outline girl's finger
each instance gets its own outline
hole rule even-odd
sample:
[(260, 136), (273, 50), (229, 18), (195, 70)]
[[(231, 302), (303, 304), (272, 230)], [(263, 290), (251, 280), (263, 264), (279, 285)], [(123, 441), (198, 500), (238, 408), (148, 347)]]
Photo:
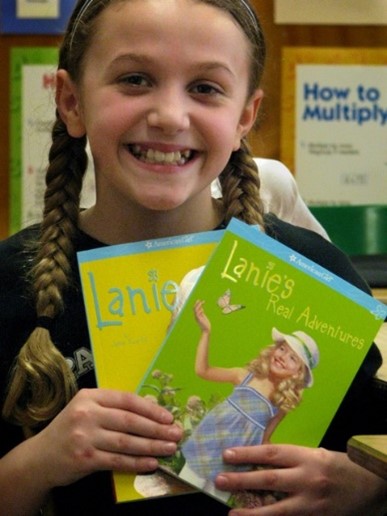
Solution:
[[(104, 389), (97, 389), (92, 391), (95, 396), (95, 401), (98, 402), (101, 406), (119, 409), (135, 413), (163, 424), (169, 424), (173, 422), (173, 417), (169, 411), (162, 407), (133, 393)], [(82, 393), (81, 390), (78, 395)], [(87, 396), (87, 390), (85, 394)]]
[(228, 491), (234, 491), (253, 490), (274, 491), (284, 493), (292, 492), (299, 487), (299, 474), (293, 469), (264, 469), (240, 473), (241, 472), (230, 473), (232, 472), (222, 473), (216, 478), (216, 486), (220, 489)]
[(223, 454), (223, 458), (226, 463), (233, 464), (257, 464), (281, 467), (291, 467), (301, 463), (310, 453), (312, 449), (291, 445), (266, 444), (255, 446), (237, 447), (225, 450)]
[(105, 451), (112, 453), (139, 456), (157, 457), (160, 456), (169, 456), (175, 453), (177, 448), (177, 442), (158, 439), (149, 439), (145, 437), (131, 434), (127, 434), (119, 432), (104, 431), (99, 433), (94, 443), (95, 446), (98, 450)]
[(180, 440), (182, 436), (182, 431), (177, 425), (169, 424), (164, 424), (134, 412), (116, 409), (105, 409), (98, 412), (97, 416), (99, 425), (103, 428), (121, 433), (128, 433), (153, 439), (158, 439), (176, 441)]

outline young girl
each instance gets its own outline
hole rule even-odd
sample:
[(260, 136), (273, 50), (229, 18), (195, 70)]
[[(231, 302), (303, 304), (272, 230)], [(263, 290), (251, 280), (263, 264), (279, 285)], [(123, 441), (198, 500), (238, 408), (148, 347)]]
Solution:
[[(150, 514), (226, 514), (227, 510), (202, 493), (115, 506), (110, 471), (149, 472), (157, 469), (157, 457), (172, 454), (182, 434), (168, 412), (133, 394), (97, 389), (76, 261), (76, 252), (100, 246), (220, 228), (233, 216), (261, 226), (265, 232), (368, 292), (366, 285), (343, 254), (323, 238), (262, 213), (257, 171), (245, 139), (255, 121), (262, 94), (259, 86), (266, 52), (260, 24), (248, 0), (80, 0), (76, 5), (61, 46), (57, 74), (56, 113), (46, 178), (47, 185), (42, 222), (9, 238), (0, 245), (0, 385), (2, 412), (0, 431), (0, 513), (8, 516), (37, 514), (51, 494), (57, 514), (75, 515)], [(381, 361), (374, 346), (321, 445), (333, 451), (267, 444), (224, 451), (224, 461), (232, 463), (266, 464), (270, 468), (263, 471), (220, 474), (216, 486), (227, 491), (270, 488), (289, 494), (277, 504), (262, 508), (261, 514), (371, 514), (381, 508), (386, 498), (386, 482), (349, 461), (345, 452), (347, 439), (355, 433), (375, 432), (370, 395), (371, 380)], [(90, 145), (96, 177), (96, 204), (89, 209), (80, 211), (79, 198), (86, 166), (85, 139)], [(217, 201), (212, 198), (210, 184), (219, 176), (223, 198)]]
[(233, 466), (225, 465), (222, 459), (222, 451), (231, 447), (257, 445), (270, 442), (271, 435), (287, 413), (297, 407), (301, 401), (304, 388), (313, 385), (312, 369), (318, 364), (319, 354), (317, 345), (311, 337), (302, 331), (295, 332), (291, 335), (286, 335), (272, 328), (272, 344), (264, 348), (257, 357), (250, 362), (247, 367), (236, 367), (228, 368), (211, 366), (208, 360), (211, 330), (211, 324), (203, 308), (204, 301), (198, 300), (194, 306), (195, 318), (201, 330), (201, 334), (196, 352), (195, 371), (197, 375), (206, 380), (216, 382), (227, 382), (234, 386), (232, 393), (224, 400), (206, 414), (181, 448), (186, 461), (179, 475), (183, 479), (227, 502), (230, 494), (216, 489), (214, 483), (218, 474), (228, 470), (249, 471), (252, 465)]

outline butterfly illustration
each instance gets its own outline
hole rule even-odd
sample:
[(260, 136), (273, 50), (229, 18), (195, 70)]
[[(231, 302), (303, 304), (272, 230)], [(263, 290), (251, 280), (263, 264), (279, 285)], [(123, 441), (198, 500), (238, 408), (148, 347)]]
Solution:
[(229, 314), (234, 312), (245, 308), (245, 306), (241, 304), (231, 304), (231, 292), (229, 288), (220, 298), (219, 296), (217, 303), (223, 314)]

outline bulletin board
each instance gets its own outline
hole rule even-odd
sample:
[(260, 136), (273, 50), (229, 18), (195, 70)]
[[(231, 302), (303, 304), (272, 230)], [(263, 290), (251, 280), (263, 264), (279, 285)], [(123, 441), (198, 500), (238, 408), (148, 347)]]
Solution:
[(287, 24), (314, 24), (335, 25), (339, 24), (352, 25), (387, 25), (387, 0), (374, 0), (370, 1), (360, 0), (319, 0), (275, 0), (275, 13), (274, 15), (276, 23)]
[(10, 229), (12, 233), (25, 226), (41, 219), (43, 200), (45, 170), (55, 109), (54, 97), (56, 64), (58, 55), (57, 49), (48, 47), (20, 47), (11, 49), (11, 59), (10, 160)]
[[(10, 232), (14, 233), (23, 227), (41, 220), (45, 185), (45, 179), (48, 155), (51, 144), (51, 133), (55, 115), (55, 78), (58, 54), (58, 49), (54, 47), (18, 47), (11, 49), (11, 88), (10, 95), (11, 99), (10, 120), (10, 177), (9, 216)], [(91, 167), (87, 172), (84, 180), (81, 199), (82, 207), (89, 207), (95, 200), (94, 176)]]
[(61, 34), (64, 30), (76, 1), (74, 0), (0, 0), (0, 29), (1, 33), (18, 34)]

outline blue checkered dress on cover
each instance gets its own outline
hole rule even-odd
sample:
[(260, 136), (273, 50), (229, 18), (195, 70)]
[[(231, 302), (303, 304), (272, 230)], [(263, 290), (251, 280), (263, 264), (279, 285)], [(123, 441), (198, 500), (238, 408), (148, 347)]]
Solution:
[(250, 372), (240, 385), (235, 387), (230, 396), (207, 413), (182, 447), (182, 452), (189, 467), (202, 478), (209, 479), (213, 481), (220, 472), (230, 470), (245, 471), (252, 468), (248, 466), (237, 467), (226, 465), (222, 459), (222, 451), (228, 447), (258, 445), (262, 443), (264, 432), (269, 420), (273, 418), (278, 411), (263, 395), (247, 385), (253, 376)]

